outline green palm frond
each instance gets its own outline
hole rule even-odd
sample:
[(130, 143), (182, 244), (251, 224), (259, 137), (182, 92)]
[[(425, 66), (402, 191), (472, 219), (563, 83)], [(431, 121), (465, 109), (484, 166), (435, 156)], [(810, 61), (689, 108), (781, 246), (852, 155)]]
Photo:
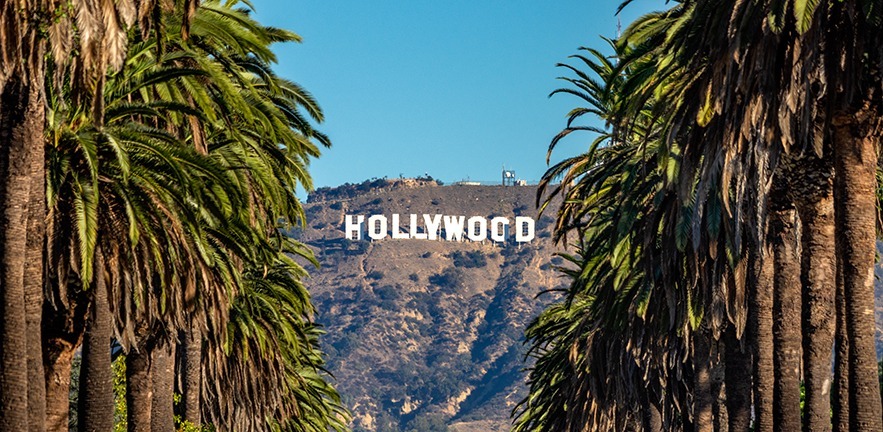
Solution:
[(308, 275), (298, 262), (317, 263), (307, 247), (282, 237), (278, 228), (303, 222), (305, 213), (294, 191), (313, 188), (307, 165), (330, 140), (313, 126), (324, 118), (314, 98), (299, 85), (274, 75), (272, 43), (298, 41), (297, 34), (259, 24), (236, 2), (206, 1), (197, 9), (186, 32), (179, 13), (163, 13), (163, 32), (134, 34), (122, 69), (106, 79), (103, 116), (96, 118), (62, 87), (49, 89), (51, 96), (47, 193), (50, 211), (49, 245), (57, 292), (89, 288), (93, 252), (99, 244), (108, 266), (116, 337), (125, 350), (155, 342), (188, 328), (195, 319), (205, 334), (204, 381), (226, 385), (202, 390), (203, 411), (219, 430), (346, 430), (347, 413), (322, 366), (324, 357), (317, 345), (321, 331), (309, 320), (313, 313), (310, 298), (301, 281)]

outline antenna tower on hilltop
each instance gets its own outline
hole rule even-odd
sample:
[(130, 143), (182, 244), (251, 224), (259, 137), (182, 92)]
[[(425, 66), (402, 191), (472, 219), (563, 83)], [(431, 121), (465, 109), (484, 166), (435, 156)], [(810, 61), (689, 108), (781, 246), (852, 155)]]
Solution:
[(511, 170), (506, 170), (503, 164), (502, 175), (502, 186), (514, 186), (516, 182), (516, 175), (515, 171)]

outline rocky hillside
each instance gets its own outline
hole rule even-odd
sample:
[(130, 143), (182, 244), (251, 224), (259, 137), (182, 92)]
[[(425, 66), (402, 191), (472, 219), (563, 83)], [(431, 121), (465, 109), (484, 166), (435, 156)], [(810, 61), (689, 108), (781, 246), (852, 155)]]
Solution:
[(318, 309), (317, 320), (329, 331), (323, 342), (337, 385), (354, 414), (356, 431), (507, 431), (510, 412), (525, 394), (522, 334), (525, 325), (555, 296), (537, 296), (542, 291), (559, 287), (563, 284), (553, 266), (562, 263), (550, 238), (551, 216), (536, 220), (536, 237), (531, 243), (496, 245), (491, 242), (453, 242), (410, 239), (405, 240), (353, 241), (344, 238), (344, 215), (403, 214), (403, 225), (408, 225), (408, 213), (495, 217), (535, 216), (535, 187), (469, 186), (441, 186), (432, 180), (382, 180), (318, 191), (305, 205), (310, 227), (291, 234), (314, 248), (323, 267), (313, 272), (309, 285)]

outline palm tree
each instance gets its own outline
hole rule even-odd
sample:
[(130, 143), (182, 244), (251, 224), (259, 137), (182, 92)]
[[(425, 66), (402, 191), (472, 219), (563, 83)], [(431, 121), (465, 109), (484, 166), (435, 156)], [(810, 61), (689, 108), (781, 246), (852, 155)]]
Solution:
[(775, 377), (774, 366), (773, 311), (774, 268), (772, 260), (766, 258), (774, 255), (769, 244), (759, 247), (750, 245), (749, 254), (749, 270), (747, 278), (750, 289), (747, 343), (750, 347), (745, 354), (751, 354), (753, 360), (752, 393), (754, 409), (754, 429), (760, 431), (772, 431), (774, 423), (774, 395)]
[[(49, 297), (42, 327), (51, 330), (47, 346), (53, 347), (47, 360), (51, 406), (49, 428), (60, 429), (66, 425), (70, 359), (85, 333), (82, 407), (91, 415), (80, 418), (83, 429), (104, 430), (110, 410), (98, 409), (106, 399), (110, 335), (129, 351), (130, 429), (149, 428), (150, 405), (156, 402), (158, 416), (170, 419), (168, 423), (155, 422), (154, 429), (170, 427), (171, 385), (167, 375), (148, 377), (145, 359), (160, 352), (158, 345), (174, 346), (170, 336), (199, 327), (211, 348), (225, 346), (227, 311), (247, 269), (261, 269), (278, 260), (278, 223), (301, 223), (304, 214), (293, 192), (297, 186), (311, 187), (306, 165), (328, 138), (313, 129), (301, 109), (321, 122), (321, 110), (301, 87), (275, 76), (268, 66), (274, 59), (269, 43), (298, 39), (292, 33), (260, 26), (244, 11), (212, 1), (198, 14), (193, 1), (166, 15), (157, 4), (122, 1), (101, 10), (92, 2), (80, 2), (49, 25), (54, 63), (50, 80), (52, 99), (48, 161), (49, 235), (48, 239)], [(277, 417), (259, 417), (262, 407), (237, 407), (237, 411), (292, 430), (325, 430), (328, 425), (341, 429), (345, 417), (334, 390), (325, 381), (316, 344), (317, 331), (303, 315), (296, 322), (303, 340), (285, 347), (270, 364), (283, 364), (287, 384), (275, 387), (298, 403), (274, 407)], [(5, 311), (11, 311), (29, 300), (25, 325), (40, 323), (41, 298), (3, 287)], [(29, 256), (42, 256), (41, 217), (27, 221)], [(6, 326), (3, 358), (12, 362), (24, 327)], [(3, 91), (15, 96), (21, 95), (22, 78), (3, 70)], [(41, 3), (28, 10), (3, 9), (4, 25), (49, 7)], [(141, 39), (127, 53), (124, 29), (138, 19)], [(74, 75), (63, 67), (73, 39), (81, 44)], [(42, 153), (34, 157), (27, 174), (43, 185)], [(3, 392), (27, 382), (11, 373), (0, 378)], [(0, 413), (12, 411), (22, 399), (4, 398)], [(289, 265), (283, 277), (295, 282), (304, 273)], [(23, 429), (26, 425), (13, 415), (4, 417), (4, 425)], [(42, 131), (42, 115), (32, 115), (30, 129)], [(33, 201), (42, 202), (42, 186), (34, 193), (19, 187)], [(34, 259), (26, 270), (39, 276), (43, 267)], [(28, 374), (42, 376), (34, 367), (44, 363), (30, 360)], [(14, 209), (40, 215), (44, 206)], [(72, 16), (78, 16), (77, 39), (70, 29)], [(42, 69), (30, 88), (42, 89)], [(289, 299), (309, 306), (308, 295)], [(106, 67), (124, 72), (105, 77)], [(147, 397), (151, 388), (162, 392), (157, 398)], [(202, 326), (189, 326), (195, 317), (202, 318)], [(163, 17), (164, 25), (152, 25), (155, 17)], [(32, 418), (42, 417), (32, 402)], [(159, 29), (178, 28), (173, 36)], [(30, 56), (37, 67), (42, 56)], [(4, 313), (4, 319), (26, 316)], [(30, 420), (33, 429), (44, 422)], [(28, 398), (42, 397), (33, 390)]]
[[(75, 41), (79, 41), (80, 55), (74, 59), (79, 70), (77, 85), (83, 95), (101, 94), (100, 79), (108, 66), (117, 67), (124, 54), (125, 28), (139, 18), (145, 31), (159, 3), (141, 5), (139, 1), (122, 1), (101, 9), (96, 2), (63, 3), (46, 1), (36, 1), (25, 4), (6, 3), (0, 9), (0, 24), (3, 36), (0, 40), (0, 47), (4, 60), (0, 66), (0, 134), (2, 141), (0, 204), (4, 209), (2, 235), (4, 248), (0, 254), (2, 277), (0, 284), (1, 340), (3, 348), (0, 352), (0, 389), (9, 396), (0, 401), (0, 428), (14, 430), (40, 430), (44, 428), (46, 401), (42, 386), (38, 384), (43, 373), (43, 364), (37, 356), (41, 333), (42, 291), (42, 269), (37, 258), (42, 252), (42, 215), (44, 208), (43, 130), (45, 121), (44, 78), (47, 50), (56, 65), (66, 64)], [(74, 39), (73, 16), (78, 16), (78, 37)]]
[(800, 261), (797, 249), (799, 244), (797, 212), (791, 200), (787, 195), (787, 180), (779, 178), (771, 194), (770, 219), (773, 250), (774, 281), (772, 293), (773, 301), (773, 319), (772, 323), (774, 392), (773, 397), (773, 422), (778, 430), (797, 430), (801, 428), (800, 392), (801, 368), (801, 319), (800, 314), (801, 306)]
[[(316, 120), (321, 120), (321, 113), (308, 93), (294, 84), (276, 77), (268, 67), (273, 54), (265, 48), (271, 42), (297, 39), (293, 34), (259, 26), (244, 12), (209, 2), (195, 13), (191, 30), (191, 46), (170, 36), (164, 43), (165, 56), (155, 58), (148, 49), (151, 40), (130, 51), (139, 61), (123, 71), (129, 75), (118, 88), (108, 82), (109, 93), (114, 100), (128, 101), (126, 107), (149, 111), (150, 107), (165, 104), (175, 108), (169, 116), (159, 119), (184, 139), (192, 140), (190, 146), (227, 170), (223, 176), (200, 188), (214, 193), (241, 191), (247, 202), (241, 203), (199, 198), (190, 190), (181, 191), (218, 214), (207, 220), (196, 221), (211, 242), (200, 247), (212, 256), (232, 254), (240, 264), (224, 266), (224, 280), (236, 280), (244, 265), (264, 266), (263, 262), (277, 254), (268, 244), (268, 235), (278, 236), (277, 228), (280, 218), (295, 223), (303, 219), (302, 209), (293, 192), (298, 185), (310, 186), (305, 167), (308, 156), (319, 154), (311, 138), (327, 145), (327, 138), (312, 129), (298, 111), (303, 106)], [(159, 353), (158, 346), (171, 343), (164, 337), (147, 336), (123, 343), (138, 344), (144, 349), (127, 356), (130, 385), (129, 428), (136, 430), (152, 423), (158, 427), (156, 414), (171, 410), (171, 386), (167, 380), (146, 369), (146, 357)], [(173, 305), (172, 310), (205, 319), (208, 350), (223, 346), (225, 317), (218, 318), (218, 307), (224, 308), (224, 301), (213, 301), (210, 294), (218, 290), (200, 289), (197, 293), (201, 310)], [(319, 395), (334, 395), (317, 371), (299, 366), (297, 375), (290, 371), (286, 375), (308, 384), (299, 386)], [(168, 294), (189, 292), (188, 281), (204, 279), (173, 269), (178, 281), (156, 282), (156, 288), (172, 285)], [(311, 427), (333, 411), (325, 409), (324, 413), (285, 420), (292, 427)], [(154, 325), (129, 331), (138, 335), (177, 334), (174, 328), (158, 328)], [(267, 419), (259, 414), (269, 408), (254, 403), (252, 408), (235, 406), (239, 416), (252, 412), (253, 419)], [(226, 34), (234, 35), (241, 53), (224, 47)], [(233, 422), (231, 417), (218, 417), (218, 428)], [(170, 15), (165, 27), (173, 29), (178, 21)], [(225, 398), (237, 393), (223, 390), (218, 394)], [(130, 306), (119, 309), (129, 315), (136, 309)], [(271, 387), (279, 390), (291, 389), (289, 385)], [(213, 356), (206, 359), (216, 362), (224, 357)], [(310, 355), (311, 364), (316, 364), (317, 355)], [(186, 395), (192, 401), (199, 396)], [(160, 80), (160, 73), (169, 76)], [(333, 410), (335, 417), (342, 410)], [(249, 37), (252, 32), (261, 36)]]
[(832, 386), (832, 414), (833, 431), (844, 432), (850, 429), (850, 396), (849, 373), (849, 340), (846, 328), (846, 313), (845, 296), (843, 280), (842, 261), (838, 259), (837, 264), (836, 318), (836, 332), (834, 352), (835, 356), (833, 385)]
[[(223, 346), (209, 348), (203, 354), (203, 372), (208, 379), (203, 380), (204, 414), (207, 421), (223, 430), (286, 430), (309, 431), (346, 430), (347, 414), (336, 391), (326, 383), (322, 376), (322, 355), (318, 348), (318, 337), (322, 332), (309, 320), (313, 313), (308, 293), (300, 280), (305, 274), (304, 269), (294, 260), (294, 256), (313, 260), (311, 252), (289, 239), (284, 239), (276, 261), (267, 267), (246, 269), (243, 288), (232, 304), (226, 339)], [(228, 398), (231, 392), (238, 395), (239, 402), (231, 405)]]
[(726, 409), (729, 431), (750, 430), (752, 403), (751, 399), (752, 379), (752, 357), (746, 354), (749, 348), (737, 335), (734, 326), (730, 326), (724, 334), (724, 356), (726, 400)]
[[(731, 332), (735, 338), (727, 338), (727, 352), (755, 357), (755, 430), (772, 430), (774, 423), (798, 428), (799, 370), (781, 366), (799, 364), (799, 330), (781, 324), (801, 301), (794, 282), (800, 273), (803, 284), (804, 357), (807, 369), (819, 371), (807, 385), (807, 427), (813, 430), (830, 427), (825, 389), (830, 377), (831, 319), (834, 308), (830, 170), (825, 168), (823, 136), (817, 133), (820, 117), (814, 104), (799, 102), (809, 94), (798, 89), (810, 82), (797, 81), (784, 87), (790, 111), (776, 113), (775, 125), (762, 97), (777, 89), (777, 77), (756, 79), (738, 74), (766, 70), (797, 75), (814, 61), (793, 61), (784, 69), (776, 69), (777, 59), (802, 48), (777, 34), (806, 32), (813, 11), (796, 21), (751, 33), (743, 30), (768, 15), (741, 3), (734, 12), (706, 2), (685, 2), (668, 12), (646, 16), (626, 31), (622, 42), (635, 48), (621, 51), (616, 75), (622, 74), (625, 82), (598, 84), (578, 71), (577, 90), (569, 90), (593, 106), (572, 111), (568, 126), (554, 141), (576, 130), (592, 130), (570, 124), (585, 113), (597, 114), (614, 125), (614, 134), (601, 133), (585, 155), (566, 160), (547, 171), (547, 182), (563, 174), (562, 185), (553, 191), (567, 197), (559, 212), (557, 237), (577, 229), (581, 245), (600, 233), (606, 204), (615, 202), (628, 227), (656, 241), (644, 241), (642, 249), (621, 232), (609, 231), (603, 235), (616, 246), (607, 248), (588, 241), (589, 256), (579, 260), (580, 272), (575, 274), (571, 294), (591, 293), (582, 313), (558, 319), (595, 323), (600, 319), (594, 310), (624, 314), (622, 320), (640, 322), (644, 330), (653, 316), (685, 317), (691, 327), (679, 335), (668, 333), (679, 345), (695, 347), (692, 360), (694, 417), (684, 419), (698, 429), (709, 429), (706, 371), (706, 347), (702, 335), (690, 336), (690, 331)], [(685, 292), (684, 303), (670, 300), (668, 311), (651, 308), (638, 319), (608, 299), (632, 298), (629, 291), (603, 295), (607, 271), (599, 271), (596, 263), (623, 256), (625, 250), (632, 262), (644, 263), (643, 284), (664, 286), (670, 297)], [(603, 394), (622, 385), (614, 372), (597, 367), (583, 370), (581, 379), (544, 361), (555, 357), (555, 346), (574, 344), (538, 319), (533, 337), (534, 348), (543, 347), (532, 381), (538, 396), (549, 381), (579, 379), (591, 383), (595, 374), (606, 375), (608, 390), (574, 391), (593, 402), (565, 402), (565, 406), (588, 406), (607, 410)], [(660, 169), (659, 157), (676, 155), (680, 163), (659, 181), (676, 206), (667, 206), (664, 192), (649, 207), (628, 173), (639, 169), (613, 165), (598, 157), (598, 144), (609, 138), (615, 145), (632, 139), (653, 164), (639, 164), (642, 175)], [(802, 219), (803, 261), (797, 274), (793, 212), (770, 206), (792, 199), (787, 196), (772, 197), (769, 185), (793, 175), (801, 183), (795, 202)], [(552, 415), (544, 405), (554, 399), (527, 399), (519, 425), (539, 425)], [(748, 418), (743, 387), (733, 386), (735, 414), (730, 425), (747, 427)], [(583, 338), (596, 341), (595, 327), (617, 332), (617, 338), (628, 337), (628, 331), (605, 320), (605, 324), (584, 324)], [(629, 348), (640, 353), (665, 345), (644, 337)], [(733, 110), (721, 110), (720, 105), (739, 97), (750, 102)], [(735, 349), (746, 322), (750, 351)], [(715, 24), (743, 26), (726, 33), (712, 34)], [(560, 415), (590, 424), (593, 417), (574, 412)], [(658, 124), (661, 132), (646, 135), (648, 117)], [(727, 66), (733, 61), (767, 65), (755, 68)], [(628, 198), (616, 195), (620, 189), (634, 191)], [(807, 107), (808, 112), (796, 112), (793, 105)], [(679, 255), (689, 243), (693, 251)], [(696, 279), (682, 280), (685, 271)], [(778, 163), (782, 152), (789, 163)], [(666, 245), (658, 251), (648, 245)], [(558, 395), (569, 392), (556, 387)]]
[(112, 332), (112, 326), (104, 268), (106, 264), (99, 248), (95, 251), (94, 282), (92, 288), (94, 295), (82, 348), (82, 357), (78, 401), (78, 422), (79, 430), (85, 432), (95, 432), (112, 430), (113, 426), (113, 414), (114, 407), (112, 390), (112, 375), (108, 372), (111, 368), (110, 344)]
[[(33, 328), (38, 323), (42, 293), (37, 285), (24, 286), (31, 180), (31, 171), (38, 166), (41, 157), (44, 104), (42, 89), (44, 42), (39, 36), (38, 23), (30, 23), (27, 11), (20, 11), (17, 4), (4, 4), (0, 9), (0, 24), (4, 36), (0, 46), (4, 61), (0, 69), (0, 159), (0, 205), (3, 209), (0, 237), (3, 246), (0, 250), (0, 345), (0, 390), (5, 394), (0, 400), (0, 430), (27, 430), (31, 418), (38, 418), (41, 413), (28, 411), (29, 399), (39, 402), (39, 391), (29, 390), (28, 376), (39, 376), (38, 364), (31, 354), (29, 363), (28, 348), (36, 345), (33, 339), (39, 339), (39, 328)], [(32, 245), (36, 242), (32, 234)]]
[[(182, 122), (197, 149), (201, 149), (227, 167), (235, 182), (246, 188), (249, 200), (241, 216), (256, 226), (257, 231), (278, 236), (279, 220), (286, 224), (303, 221), (303, 212), (293, 192), (298, 186), (311, 187), (305, 167), (309, 157), (319, 155), (313, 140), (328, 146), (327, 137), (312, 129), (309, 121), (300, 114), (301, 108), (316, 121), (322, 121), (322, 114), (312, 97), (300, 87), (273, 74), (270, 65), (276, 59), (267, 47), (270, 43), (300, 40), (295, 34), (259, 25), (249, 16), (246, 10), (234, 9), (235, 3), (222, 6), (215, 2), (206, 2), (193, 15), (190, 42), (185, 44), (170, 39), (165, 42), (169, 53), (176, 51), (181, 64), (204, 71), (211, 81), (201, 80), (196, 77), (181, 77), (180, 90), (167, 92), (172, 100), (186, 104), (217, 117), (216, 123)], [(188, 390), (198, 390), (198, 378), (192, 376), (185, 380), (190, 383)], [(211, 351), (221, 346), (210, 340), (205, 349)], [(180, 25), (173, 14), (168, 28)], [(185, 393), (185, 399), (195, 402), (199, 397)], [(198, 422), (199, 415), (191, 411), (191, 421)], [(202, 347), (183, 348), (198, 354)], [(226, 397), (230, 392), (219, 392), (217, 396)], [(199, 369), (187, 368), (193, 373)]]
[[(142, 134), (148, 130), (124, 120), (117, 126), (118, 118), (112, 117), (100, 133), (88, 127), (79, 133), (63, 133), (51, 155), (53, 175), (50, 179), (50, 250), (57, 276), (51, 279), (60, 283), (53, 291), (66, 298), (68, 292), (84, 290), (87, 295), (77, 307), (90, 307), (94, 313), (110, 313), (108, 302), (100, 296), (92, 298), (91, 280), (98, 277), (86, 260), (89, 251), (101, 247), (107, 259), (98, 261), (98, 269), (108, 267), (102, 261), (112, 263), (107, 271), (112, 299), (122, 299), (111, 304), (124, 306), (114, 311), (114, 326), (91, 327), (97, 317), (90, 321), (87, 348), (94, 342), (99, 346), (86, 350), (84, 354), (105, 357), (106, 368), (95, 358), (97, 381), (106, 384), (105, 388), (90, 388), (98, 397), (109, 395), (110, 330), (114, 329), (117, 340), (124, 341), (134, 336), (134, 329), (128, 328), (125, 320), (137, 319), (140, 313), (159, 313), (159, 306), (137, 305), (144, 297), (154, 295), (155, 271), (167, 271), (181, 265), (168, 260), (189, 255), (175, 241), (181, 236), (188, 235), (186, 231), (175, 232), (173, 227), (186, 228), (180, 219), (167, 219), (182, 197), (196, 196), (176, 186), (196, 184), (192, 177), (182, 176), (185, 161), (191, 171), (200, 164), (214, 170), (195, 154), (163, 146)], [(90, 148), (94, 149), (95, 174), (90, 176), (88, 164)], [(90, 380), (93, 369), (86, 367), (82, 374), (84, 380)], [(112, 410), (96, 413), (112, 414)], [(84, 156), (78, 149), (87, 149)], [(91, 358), (84, 366), (93, 364)]]
[(801, 277), (803, 289), (802, 313), (803, 331), (803, 372), (806, 385), (804, 425), (806, 430), (816, 430), (827, 429), (830, 424), (831, 396), (827, 382), (831, 379), (832, 360), (831, 351), (833, 345), (836, 316), (835, 302), (836, 262), (833, 180), (833, 170), (829, 146), (824, 150), (828, 157), (822, 158), (812, 154), (804, 156), (796, 168), (801, 171), (791, 175), (801, 180), (794, 182), (793, 189), (801, 224)]
[[(713, 2), (689, 1), (682, 4), (694, 21), (682, 21), (658, 49), (674, 57), (658, 70), (649, 91), (635, 98), (639, 108), (652, 93), (679, 107), (666, 121), (670, 132), (665, 136), (681, 145), (685, 140), (697, 146), (684, 146), (685, 164), (680, 176), (687, 181), (723, 162), (724, 167), (738, 163), (761, 176), (734, 177), (736, 191), (753, 184), (758, 195), (750, 207), (756, 221), (763, 223), (769, 191), (764, 188), (780, 153), (803, 153), (829, 159), (817, 170), (820, 176), (799, 179), (822, 192), (806, 195), (798, 206), (806, 219), (805, 243), (808, 261), (803, 264), (807, 329), (819, 337), (805, 337), (805, 364), (813, 379), (807, 383), (808, 408), (805, 427), (812, 430), (829, 429), (827, 386), (832, 319), (834, 315), (834, 268), (831, 257), (831, 209), (826, 192), (831, 155), (824, 152), (826, 140), (832, 140), (835, 186), (841, 185), (838, 202), (837, 230), (843, 232), (839, 256), (844, 262), (844, 279), (847, 309), (846, 329), (850, 342), (850, 375), (851, 393), (861, 400), (851, 400), (853, 428), (880, 428), (879, 396), (872, 375), (874, 351), (870, 338), (874, 327), (867, 308), (873, 298), (867, 277), (872, 267), (874, 156), (871, 126), (880, 97), (874, 85), (879, 53), (865, 51), (879, 38), (879, 9), (871, 2), (844, 2), (824, 9), (811, 2), (733, 3), (731, 8)], [(665, 86), (684, 69), (691, 75), (670, 94)], [(847, 162), (836, 163), (843, 156)]]
[(201, 335), (198, 325), (194, 322), (190, 329), (186, 329), (179, 334), (177, 373), (180, 384), (178, 393), (183, 396), (179, 408), (179, 415), (182, 421), (195, 425), (202, 424), (201, 405), (201, 394), (202, 382), (201, 365), (203, 346)]
[[(590, 107), (572, 110), (567, 128), (552, 141), (551, 150), (562, 137), (579, 130), (599, 132), (588, 153), (563, 161), (546, 171), (538, 197), (561, 175), (564, 179), (552, 191), (566, 196), (559, 211), (555, 237), (562, 238), (569, 232), (578, 232), (577, 256), (566, 256), (578, 269), (563, 269), (573, 280), (565, 301), (546, 310), (529, 328), (526, 335), (531, 344), (531, 356), (538, 358), (530, 377), (531, 394), (520, 404), (516, 430), (582, 430), (586, 427), (618, 430), (632, 426), (678, 429), (690, 423), (698, 428), (711, 427), (711, 384), (708, 373), (712, 365), (709, 327), (698, 329), (706, 302), (685, 291), (666, 287), (657, 271), (639, 264), (642, 256), (658, 254), (660, 245), (656, 235), (661, 227), (678, 225), (680, 245), (688, 241), (692, 225), (677, 217), (682, 207), (665, 188), (665, 179), (677, 172), (676, 156), (661, 153), (662, 148), (643, 138), (659, 134), (650, 116), (636, 120), (630, 136), (620, 134), (617, 126), (610, 132), (574, 124), (584, 114), (594, 114), (604, 118), (624, 100), (620, 89), (631, 74), (640, 72), (641, 64), (621, 74), (618, 66), (595, 50), (586, 50), (591, 56), (574, 55), (601, 78), (596, 80), (573, 66), (565, 66), (578, 76), (564, 79), (575, 86), (555, 91), (580, 96)], [(688, 357), (698, 361), (685, 370), (681, 362), (669, 360)], [(690, 337), (669, 337), (671, 329), (698, 334)], [(684, 403), (687, 394), (695, 395), (696, 407)], [(673, 312), (668, 306), (673, 302), (687, 307)], [(686, 265), (685, 256), (671, 257)], [(617, 51), (631, 48), (618, 44)], [(694, 376), (696, 380), (681, 379), (686, 375)]]
[(168, 341), (165, 346), (156, 347), (152, 350), (151, 373), (152, 380), (151, 385), (153, 389), (150, 418), (150, 432), (176, 432), (173, 409), (174, 405), (173, 393), (174, 383), (174, 373), (175, 345), (173, 341)]

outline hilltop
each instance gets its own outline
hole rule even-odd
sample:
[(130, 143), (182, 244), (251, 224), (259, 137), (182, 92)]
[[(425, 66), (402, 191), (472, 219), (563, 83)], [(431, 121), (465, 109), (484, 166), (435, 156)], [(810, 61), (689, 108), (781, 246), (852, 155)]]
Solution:
[[(328, 330), (322, 346), (329, 354), (329, 368), (355, 417), (354, 428), (366, 431), (443, 431), (446, 424), (453, 431), (507, 431), (510, 412), (525, 395), (523, 329), (554, 296), (537, 296), (543, 291), (564, 286), (554, 266), (563, 262), (551, 240), (552, 216), (537, 217), (535, 207), (536, 186), (444, 186), (432, 179), (380, 180), (320, 190), (310, 196), (305, 208), (310, 226), (291, 234), (314, 248), (322, 268), (313, 271), (308, 284), (318, 309), (317, 321)], [(345, 214), (441, 214), (492, 217), (532, 216), (536, 219), (536, 237), (531, 243), (498, 245), (488, 242), (454, 242), (418, 240), (349, 241), (343, 235)]]

